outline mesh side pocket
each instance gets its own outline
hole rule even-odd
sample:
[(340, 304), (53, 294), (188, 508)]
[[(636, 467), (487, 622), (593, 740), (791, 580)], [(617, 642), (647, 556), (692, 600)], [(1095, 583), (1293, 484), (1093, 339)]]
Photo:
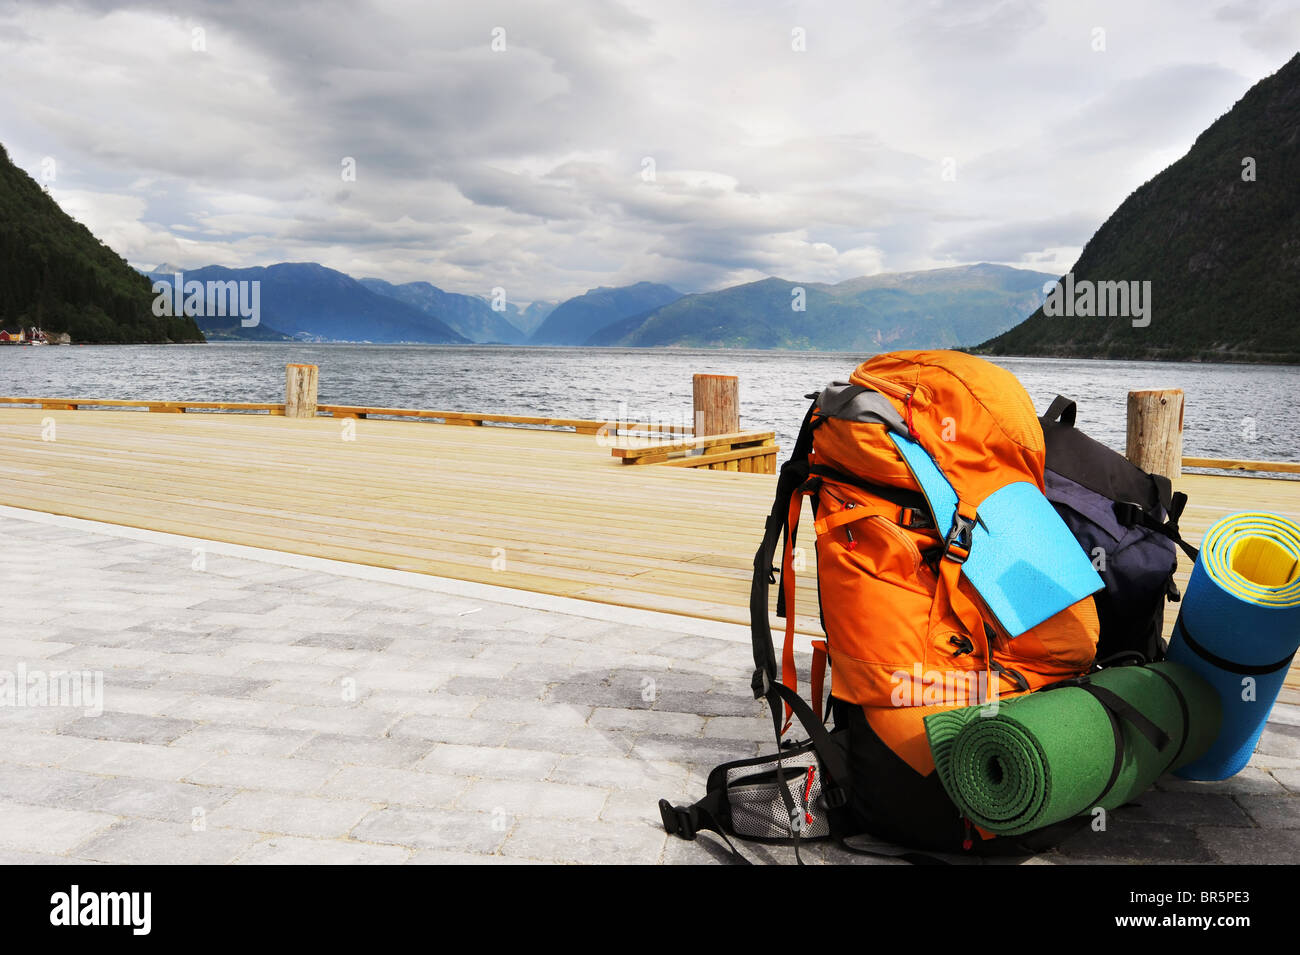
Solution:
[[(810, 751), (745, 766), (733, 767), (727, 771), (727, 794), (733, 831), (743, 837), (762, 839), (786, 839), (795, 836), (782, 794), (778, 771), (784, 773), (803, 828), (801, 838), (808, 839), (826, 837), (831, 832), (822, 797), (822, 771), (814, 753)], [(812, 768), (812, 785), (808, 786), (809, 768)], [(812, 814), (812, 821), (808, 822), (806, 814)]]

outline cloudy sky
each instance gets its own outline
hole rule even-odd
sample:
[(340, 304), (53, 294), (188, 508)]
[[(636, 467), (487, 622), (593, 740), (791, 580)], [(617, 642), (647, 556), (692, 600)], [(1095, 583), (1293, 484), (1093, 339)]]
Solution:
[(476, 295), (502, 285), (513, 302), (561, 299), (595, 286), (653, 280), (694, 292), (775, 275), (798, 281), (837, 281), (864, 274), (991, 261), (1062, 273), (1094, 230), (1132, 190), (1185, 152), (1199, 132), (1300, 49), (1300, 3), (1290, 0), (1064, 2), (1005, 0), (779, 2), (775, 0), (593, 0), (433, 2), (0, 2), (0, 144), (70, 212), (135, 265), (250, 265), (313, 260), (358, 276), (421, 281)]

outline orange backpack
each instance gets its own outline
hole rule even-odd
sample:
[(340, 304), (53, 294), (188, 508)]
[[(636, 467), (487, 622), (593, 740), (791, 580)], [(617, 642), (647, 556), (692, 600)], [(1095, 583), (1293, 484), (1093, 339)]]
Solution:
[[(1069, 533), (1044, 497), (1044, 434), (1029, 397), (1013, 374), (980, 358), (949, 351), (910, 351), (878, 355), (815, 396), (789, 461), (783, 466), (763, 541), (755, 558), (751, 605), (755, 697), (767, 700), (782, 753), (807, 754), (809, 786), (819, 771), (820, 801), (832, 836), (864, 832), (923, 849), (986, 849), (999, 840), (964, 821), (937, 779), (922, 720), (928, 714), (1026, 693), (1091, 670), (1100, 627), (1092, 597), (1049, 595), (1047, 610), (1029, 626), (1008, 629), (972, 581), (965, 561), (983, 544), (971, 541), (998, 492), (1014, 484), (1048, 512), (1028, 528), (1030, 537), (1053, 522)], [(812, 641), (811, 708), (801, 699), (795, 663), (795, 570), (798, 536), (805, 499), (811, 504), (823, 639)], [(728, 778), (756, 779), (727, 763), (710, 776), (709, 797), (688, 809), (661, 804), (667, 830), (691, 838), (701, 827), (747, 835), (729, 822)], [(955, 509), (939, 518), (931, 483), (917, 480), (918, 454), (955, 495)], [(785, 618), (785, 641), (778, 672), (769, 619), (769, 588), (780, 572), (776, 616)], [(816, 818), (794, 788), (782, 781), (776, 792), (786, 808)], [(835, 731), (827, 733), (823, 702), (829, 666)], [(810, 740), (803, 746), (784, 740), (796, 717)], [(1055, 570), (1032, 579), (1051, 592)], [(786, 832), (798, 847), (801, 821)], [(1087, 561), (1070, 537), (1074, 561)], [(786, 779), (776, 756), (776, 779)], [(1028, 838), (1020, 847), (1044, 848)]]

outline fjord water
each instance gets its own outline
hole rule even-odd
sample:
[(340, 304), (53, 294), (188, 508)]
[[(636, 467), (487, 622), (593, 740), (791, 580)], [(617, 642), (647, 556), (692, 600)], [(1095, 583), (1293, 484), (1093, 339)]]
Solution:
[[(188, 346), (97, 346), (0, 348), (0, 396), (275, 402), (284, 400), (284, 364), (300, 361), (320, 365), (320, 401), (328, 403), (601, 419), (616, 419), (622, 404), (631, 419), (689, 420), (693, 372), (734, 374), (740, 377), (742, 427), (776, 431), (783, 453), (788, 451), (808, 403), (803, 396), (847, 375), (867, 356), (853, 353), (668, 349), (664, 350), (479, 346), (224, 343)], [(1296, 406), (1300, 393), (1300, 367), (1027, 358), (997, 359), (1021, 380), (1041, 413), (1058, 392), (1079, 402), (1078, 426), (1112, 447), (1124, 449), (1127, 391), (1176, 386), (1186, 392), (1185, 452), (1188, 456), (1300, 461)]]

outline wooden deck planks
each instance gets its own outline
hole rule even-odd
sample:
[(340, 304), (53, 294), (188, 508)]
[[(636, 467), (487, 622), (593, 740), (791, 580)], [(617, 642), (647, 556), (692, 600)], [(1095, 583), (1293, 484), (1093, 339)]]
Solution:
[[(499, 427), (455, 428), (405, 421), (237, 415), (161, 415), (0, 407), (0, 503), (164, 532), (746, 624), (750, 565), (771, 501), (774, 477), (733, 471), (622, 467), (593, 435)], [(1186, 537), (1195, 542), (1219, 516), (1239, 510), (1270, 510), (1300, 521), (1300, 482), (1188, 474), (1177, 484), (1191, 499), (1182, 522)], [(814, 554), (807, 536), (808, 564), (797, 591), (799, 630), (817, 634)], [(1191, 563), (1182, 557), (1178, 579), (1184, 588)], [(44, 422), (55, 424), (54, 440), (42, 440)], [(1287, 683), (1300, 688), (1300, 671), (1293, 670)], [(504, 569), (493, 569), (498, 554), (506, 559)]]

